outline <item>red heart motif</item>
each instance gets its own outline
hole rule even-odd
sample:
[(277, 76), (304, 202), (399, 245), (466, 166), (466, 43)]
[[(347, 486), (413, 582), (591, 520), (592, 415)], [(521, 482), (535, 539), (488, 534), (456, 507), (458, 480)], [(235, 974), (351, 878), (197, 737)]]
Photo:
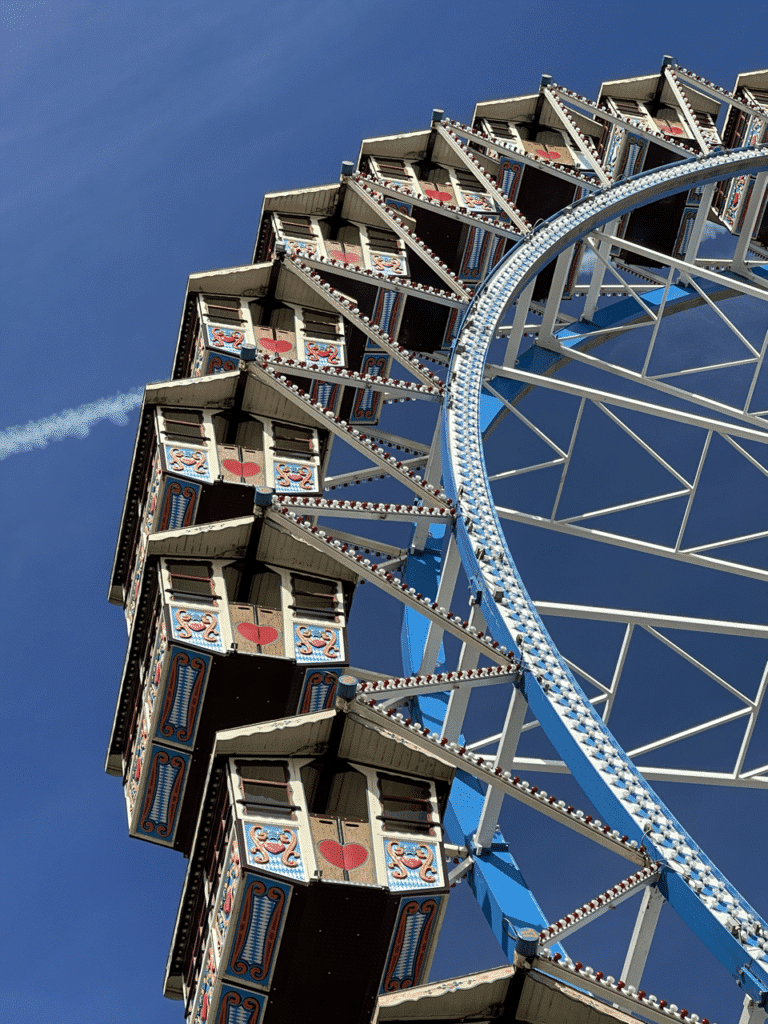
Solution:
[(360, 844), (350, 843), (343, 845), (334, 840), (327, 839), (318, 843), (318, 849), (323, 858), (336, 867), (346, 870), (352, 870), (363, 864), (368, 859), (368, 850)]
[(243, 477), (249, 477), (258, 474), (261, 468), (256, 462), (243, 462), (233, 459), (225, 459), (222, 464), (225, 469), (231, 473)]
[(340, 252), (341, 251), (329, 251), (329, 257), (345, 264), (352, 263), (359, 263), (360, 258), (357, 254)]
[(264, 349), (276, 353), (280, 353), (288, 351), (292, 348), (292, 343), (285, 339), (275, 339), (268, 337), (263, 337), (258, 339), (260, 346)]
[(453, 197), (451, 193), (449, 192), (437, 190), (425, 190), (425, 195), (430, 198), (437, 201), (450, 201)]
[(403, 857), (402, 860), (406, 867), (413, 870), (421, 866), (422, 861), (417, 857)]
[(265, 842), (264, 845), (268, 852), (275, 855), (281, 853), (285, 849), (285, 845), (279, 842)]
[(270, 626), (260, 626), (253, 623), (244, 622), (237, 625), (237, 632), (248, 641), (260, 645), (267, 645), (277, 640), (280, 634), (278, 630)]
[(561, 155), (559, 151), (538, 149), (536, 152), (538, 156), (548, 160), (561, 160)]

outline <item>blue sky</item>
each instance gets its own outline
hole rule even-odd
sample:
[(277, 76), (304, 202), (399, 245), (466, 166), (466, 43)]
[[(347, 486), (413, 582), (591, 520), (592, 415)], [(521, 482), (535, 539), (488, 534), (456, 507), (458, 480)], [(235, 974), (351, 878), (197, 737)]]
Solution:
[[(122, 615), (105, 598), (135, 429), (134, 389), (168, 375), (188, 273), (249, 262), (263, 193), (337, 180), (342, 159), (355, 159), (361, 137), (424, 128), (435, 105), (466, 122), (476, 100), (534, 92), (542, 72), (583, 94), (596, 96), (601, 80), (657, 71), (664, 53), (728, 88), (739, 71), (765, 66), (768, 15), (755, 5), (746, 20), (725, 21), (721, 5), (651, 2), (633, 9), (574, 4), (414, 2), (237, 2), (87, 3), (5, 2), (2, 11), (2, 289), (4, 364), (0, 433), (3, 557), (5, 833), (0, 855), (14, 942), (5, 959), (3, 1003), (13, 1021), (71, 1024), (162, 1024), (183, 1019), (181, 1006), (162, 999), (160, 986), (184, 868), (182, 857), (128, 839), (120, 785), (101, 772), (126, 645)], [(763, 794), (703, 793), (688, 790), (684, 818), (720, 867), (765, 914), (766, 898), (754, 822), (767, 811)], [(725, 1024), (734, 1000), (702, 974), (701, 997), (691, 1008)], [(446, 950), (439, 962), (444, 973), (478, 967), (487, 948), (477, 937), (477, 960)], [(456, 890), (451, 920), (453, 938), (471, 913), (466, 885)], [(78, 416), (60, 414), (89, 406)]]

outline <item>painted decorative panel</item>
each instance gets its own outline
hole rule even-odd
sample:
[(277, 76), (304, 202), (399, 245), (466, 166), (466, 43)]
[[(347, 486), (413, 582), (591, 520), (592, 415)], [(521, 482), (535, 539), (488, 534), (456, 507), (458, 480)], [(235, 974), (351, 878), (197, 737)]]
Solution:
[(653, 118), (656, 128), (666, 136), (685, 138), (689, 138), (689, 133), (680, 120), (676, 118), (661, 118), (657, 117)]
[(768, 131), (764, 122), (760, 117), (757, 116), (752, 119), (750, 126), (747, 131), (743, 144), (745, 146), (755, 146), (761, 143), (763, 135), (768, 136)]
[(489, 241), (491, 237), (489, 232), (478, 228), (471, 228), (468, 235), (461, 267), (461, 276), (472, 279), (479, 279), (482, 275)]
[(305, 345), (305, 351), (306, 361), (314, 365), (320, 366), (339, 367), (344, 365), (344, 359), (341, 345), (313, 340), (306, 340)]
[(313, 669), (306, 671), (298, 707), (298, 713), (308, 713), (330, 709), (334, 703), (339, 677), (339, 673), (334, 671)]
[(186, 773), (191, 760), (190, 754), (153, 744), (143, 774), (146, 778), (136, 833), (147, 838), (166, 843), (173, 843)]
[(749, 175), (741, 175), (732, 179), (729, 187), (727, 200), (723, 212), (723, 220), (732, 229), (736, 226), (741, 205), (748, 188), (750, 181)]
[(392, 891), (424, 889), (442, 886), (440, 859), (440, 849), (437, 844), (399, 838), (387, 838), (385, 834), (382, 838), (384, 842), (386, 857), (387, 883)]
[(274, 466), (274, 482), (275, 490), (281, 493), (308, 493), (318, 491), (318, 480), (316, 467), (312, 465), (286, 461), (277, 461)]
[(302, 854), (298, 829), (294, 826), (262, 820), (258, 822), (244, 822), (246, 860), (247, 866), (294, 879), (308, 882), (309, 876)]
[(615, 169), (615, 178), (623, 176), (628, 177), (638, 173), (642, 170), (648, 145), (648, 140), (627, 132), (626, 141), (620, 158)]
[(221, 475), (224, 481), (230, 483), (244, 483), (256, 486), (262, 486), (266, 484), (266, 477), (264, 469), (264, 453), (260, 449), (221, 444), (217, 448)]
[(461, 310), (454, 308), (450, 310), (444, 336), (442, 343), (442, 348), (452, 348), (458, 334), (462, 321)]
[(167, 470), (188, 478), (211, 483), (212, 479), (207, 449), (185, 445), (177, 445), (169, 443), (163, 443), (164, 452)]
[[(355, 390), (353, 405), (349, 418), (349, 423), (361, 423), (376, 422), (381, 404), (381, 392), (363, 388)], [(389, 358), (387, 354), (379, 350), (366, 351), (361, 363), (360, 373), (365, 376), (383, 376), (387, 374), (389, 365)]]
[(613, 125), (610, 131), (608, 141), (603, 158), (603, 163), (606, 170), (609, 175), (613, 177), (622, 143), (625, 136), (626, 130), (618, 125)]
[(158, 496), (163, 479), (162, 466), (158, 455), (156, 453), (153, 463), (152, 477), (144, 508), (144, 514), (142, 524), (142, 530), (146, 532), (151, 533), (153, 529), (158, 502)]
[(198, 377), (206, 371), (203, 368), (204, 361), (207, 356), (207, 351), (205, 347), (205, 338), (202, 326), (200, 326), (196, 334), (194, 350), (194, 356), (192, 364), (191, 373), (191, 377)]
[(388, 276), (394, 276), (403, 275), (407, 276), (408, 272), (406, 257), (398, 253), (384, 252), (375, 252), (371, 251), (370, 256), (371, 268), (374, 273), (382, 274)]
[(267, 326), (255, 326), (256, 341), (258, 348), (268, 356), (278, 356), (282, 359), (297, 358), (296, 336), (294, 332), (273, 329)]
[(230, 604), (230, 612), (233, 640), (240, 652), (276, 657), (285, 656), (283, 624), (282, 611), (245, 604)]
[(209, 352), (205, 372), (208, 375), (230, 372), (238, 369), (239, 362), (236, 357), (217, 352)]
[(306, 240), (285, 238), (285, 242), (289, 253), (297, 256), (303, 259), (311, 259), (318, 255), (323, 255), (322, 248), (316, 240)]
[(131, 629), (135, 614), (143, 578), (143, 573), (146, 560), (147, 542), (147, 533), (142, 531), (138, 544), (131, 578), (129, 584), (129, 589), (125, 607), (126, 622)]
[(323, 879), (334, 881), (347, 881), (351, 883), (371, 885), (376, 883), (374, 859), (372, 854), (371, 826), (366, 822), (345, 820), (323, 815), (310, 815), (310, 824), (317, 863)]
[(495, 207), (490, 196), (485, 193), (467, 192), (463, 192), (463, 204), (472, 212), (495, 214)]
[(221, 989), (216, 1014), (210, 1018), (210, 1024), (257, 1024), (264, 1019), (263, 1015), (267, 1002), (267, 996), (224, 984)]
[(165, 692), (155, 733), (165, 741), (190, 746), (194, 743), (195, 735), (207, 677), (212, 661), (211, 657), (203, 654), (195, 654), (172, 645), (166, 679)]
[(496, 265), (501, 259), (505, 252), (506, 240), (503, 236), (501, 237), (496, 237), (492, 249), (489, 265), (489, 270), (496, 266)]
[[(372, 321), (389, 334), (394, 334), (397, 326), (398, 317), (402, 301), (402, 296), (399, 292), (381, 288), (377, 294)], [(366, 351), (376, 347), (370, 339), (366, 339)]]
[(385, 200), (385, 206), (390, 207), (399, 213), (408, 216), (412, 216), (413, 208), (412, 204), (407, 203), (407, 202), (395, 199), (391, 197), (387, 197)]
[(573, 166), (573, 159), (567, 145), (556, 145), (538, 140), (522, 140), (523, 149), (529, 154), (545, 161), (569, 165)]
[(295, 658), (298, 663), (319, 663), (331, 661), (343, 662), (345, 656), (343, 636), (343, 629), (335, 627), (294, 622), (294, 642)]
[(436, 183), (424, 181), (420, 181), (419, 184), (424, 196), (432, 200), (451, 206), (456, 206), (456, 200), (453, 187), (450, 183)]
[(216, 966), (211, 945), (209, 944), (205, 956), (204, 962), (205, 966), (201, 974), (194, 1006), (194, 1015), (193, 1020), (194, 1024), (205, 1024), (213, 1019), (212, 1012), (212, 1004), (214, 1000), (214, 993), (217, 977)]
[(178, 529), (189, 526), (194, 523), (198, 500), (202, 489), (201, 485), (184, 480), (179, 480), (169, 477), (166, 482), (160, 507), (160, 513), (157, 526), (158, 531)]
[(748, 186), (742, 203), (737, 226), (739, 231), (743, 228), (744, 220), (748, 209), (751, 203), (751, 199), (755, 183), (755, 177), (750, 177)]
[(313, 403), (320, 402), (324, 410), (336, 411), (337, 404), (341, 390), (339, 385), (321, 382), (313, 380), (310, 392), (310, 398)]
[(514, 162), (508, 158), (502, 158), (499, 163), (499, 169), (497, 181), (497, 186), (502, 193), (510, 199), (513, 203), (516, 201), (523, 170), (522, 163)]
[(363, 265), (363, 252), (361, 246), (352, 244), (326, 241), (326, 251), (328, 258), (352, 267), (359, 267)]
[[(340, 823), (341, 837), (344, 845), (346, 868), (350, 882), (356, 884), (373, 885), (377, 882), (373, 851), (373, 842), (370, 824), (366, 822), (346, 820), (342, 819)], [(354, 859), (356, 863), (350, 864), (348, 853), (351, 849), (359, 854)], [(364, 859), (361, 851), (366, 851), (368, 855)]]
[(364, 861), (370, 859), (368, 850), (359, 848), (355, 845), (347, 849), (345, 844), (339, 842), (339, 821), (335, 817), (311, 813), (309, 820), (317, 867), (322, 879), (336, 881), (345, 881), (345, 871), (352, 870)]
[(237, 838), (233, 838), (230, 844), (230, 849), (224, 873), (213, 925), (213, 936), (217, 957), (220, 957), (226, 938), (242, 876), (238, 843)]
[(150, 718), (152, 717), (158, 691), (160, 686), (168, 643), (167, 631), (164, 622), (160, 619), (151, 665), (146, 679), (144, 699)]
[(292, 890), (290, 885), (271, 879), (248, 875), (240, 908), (240, 914), (225, 973), (236, 980), (263, 988), (269, 988)]
[(441, 897), (422, 897), (401, 900), (398, 918), (388, 956), (381, 987), (382, 992), (392, 992), (418, 985), (422, 979), (426, 964), (430, 945), (437, 920)]
[(208, 348), (229, 354), (239, 358), (245, 335), (243, 331), (234, 328), (207, 324), (205, 328), (206, 332), (206, 343)]
[(133, 817), (136, 802), (138, 794), (145, 762), (145, 758), (149, 735), (149, 724), (147, 711), (145, 706), (142, 713), (140, 723), (138, 727), (129, 770), (125, 785), (125, 793), (127, 804), (129, 823), (130, 828)]
[(224, 648), (218, 611), (199, 609), (171, 605), (169, 609), (171, 620), (171, 633), (172, 639), (182, 641), (186, 644), (209, 651), (223, 652)]

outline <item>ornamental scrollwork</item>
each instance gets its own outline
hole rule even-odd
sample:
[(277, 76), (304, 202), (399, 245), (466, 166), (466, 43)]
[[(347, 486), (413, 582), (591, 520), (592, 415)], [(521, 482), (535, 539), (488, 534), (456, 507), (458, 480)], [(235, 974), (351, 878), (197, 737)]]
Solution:
[(418, 878), (426, 884), (433, 884), (437, 879), (437, 872), (434, 866), (434, 851), (432, 847), (424, 844), (403, 844), (398, 840), (390, 840), (386, 846), (387, 856), (392, 859), (387, 863), (387, 869), (392, 872), (393, 879), (401, 880), (407, 878), (410, 872), (418, 871)]

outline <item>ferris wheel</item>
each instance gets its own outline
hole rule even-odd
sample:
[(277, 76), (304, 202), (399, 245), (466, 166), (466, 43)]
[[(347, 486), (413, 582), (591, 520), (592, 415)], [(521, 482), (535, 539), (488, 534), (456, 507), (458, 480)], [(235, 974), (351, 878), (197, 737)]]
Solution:
[[(266, 195), (252, 265), (191, 277), (172, 383), (155, 388), (140, 437), (113, 583), (133, 636), (110, 749), (109, 771), (123, 772), (132, 833), (192, 853), (166, 986), (205, 1021), (210, 998), (251, 1001), (255, 1021), (272, 992), (228, 989), (223, 952), (239, 862), (218, 852), (212, 824), (219, 783), (190, 768), (204, 681), (230, 655), (293, 660), (293, 725), (278, 722), (282, 737), (344, 698), (366, 728), (401, 746), (422, 770), (433, 758), (453, 780), (442, 824), (446, 888), (466, 881), (506, 958), (525, 956), (553, 979), (643, 1020), (699, 1019), (651, 992), (648, 974), (695, 987), (697, 973), (715, 971), (743, 992), (742, 1024), (762, 1024), (768, 997), (768, 926), (685, 829), (686, 791), (707, 785), (713, 803), (740, 789), (758, 804), (768, 786), (761, 707), (768, 687), (768, 631), (762, 587), (768, 580), (768, 210), (768, 72), (741, 74), (731, 94), (665, 59), (660, 74), (606, 83), (594, 102), (543, 77), (537, 94), (478, 104), (469, 125), (435, 112), (425, 130), (363, 141), (357, 164), (344, 162), (338, 184)], [(322, 771), (303, 762), (282, 773), (269, 762), (270, 777), (240, 776), (241, 803), (269, 816), (279, 788), (287, 814), (312, 811), (299, 773)], [(284, 904), (305, 868), (278, 817), (260, 835), (255, 869), (285, 876), (273, 890)], [(247, 732), (209, 742), (229, 755), (297, 756), (267, 734), (276, 706), (260, 696)], [(305, 833), (346, 883), (368, 854), (361, 841), (346, 843), (339, 811), (332, 838)], [(406, 967), (405, 923), (380, 993), (424, 982), (429, 956)], [(437, 857), (439, 846), (404, 844), (402, 872), (423, 868), (414, 850)], [(619, 906), (634, 912), (624, 942), (605, 924)], [(656, 936), (673, 919), (692, 930), (693, 944)], [(653, 950), (673, 941), (678, 962), (658, 972)], [(155, 556), (166, 608), (145, 583)], [(427, 782), (410, 806), (438, 799)], [(281, 561), (280, 548), (294, 544), (294, 562)], [(586, 949), (611, 961), (588, 966)], [(745, 842), (766, 844), (765, 825)], [(434, 900), (423, 946), (438, 918)], [(670, 785), (670, 809), (655, 790)], [(254, 692), (242, 687), (242, 713)]]
[[(344, 420), (334, 429), (379, 469), (346, 469), (327, 477), (325, 497), (283, 506), (296, 530), (355, 559), (363, 578), (402, 603), (403, 678), (385, 676), (370, 657), (350, 667), (364, 699), (425, 749), (435, 744), (462, 769), (452, 795), (450, 838), (458, 851), (452, 879), (467, 876), (503, 949), (511, 955), (519, 929), (533, 926), (553, 972), (599, 996), (609, 991), (640, 1013), (665, 1007), (640, 984), (659, 911), (667, 901), (745, 989), (745, 1019), (761, 1021), (768, 974), (765, 925), (653, 791), (654, 781), (765, 788), (768, 778), (752, 741), (768, 678), (766, 625), (696, 614), (697, 603), (721, 588), (738, 609), (740, 581), (766, 581), (764, 516), (739, 474), (767, 477), (766, 298), (764, 225), (768, 151), (754, 133), (748, 147), (726, 151), (700, 114), (687, 122), (699, 127), (697, 152), (644, 172), (615, 175), (617, 160), (630, 165), (652, 133), (671, 150), (670, 136), (630, 116), (628, 99), (602, 114), (611, 127), (601, 157), (577, 117), (595, 106), (545, 80), (541, 90), (567, 129), (582, 169), (559, 163), (551, 139), (514, 155), (507, 132), (479, 106), (473, 128), (433, 115), (432, 145), (454, 155), (460, 173), (419, 189), (403, 170), (410, 140), (365, 140), (362, 173), (343, 168), (342, 184), (361, 207), (378, 212), (397, 237), (400, 251), (379, 264), (393, 285), (390, 302), (434, 303), (434, 320), (457, 325), (438, 349), (413, 342), (418, 331), (429, 337), (429, 315), (362, 324), (370, 338), (405, 370), (403, 381), (373, 377), (367, 394), (385, 402), (377, 423), (365, 433)], [(630, 871), (550, 925), (515, 870), (498, 821), (505, 797), (528, 806), (630, 859)], [(638, 891), (641, 905), (620, 973), (613, 979), (566, 956), (560, 943), (578, 949), (577, 931)], [(289, 239), (283, 256), (353, 322), (357, 315), (337, 274), (358, 262), (354, 245), (330, 245), (321, 257)], [(509, 178), (546, 163), (553, 195), (572, 198), (532, 227), (512, 200)], [(438, 257), (417, 234), (422, 211), (433, 237), (435, 213), (446, 220), (445, 236), (462, 219), (488, 226), (464, 251), (461, 270)], [(605, 824), (525, 781), (524, 772), (571, 773)], [(413, 532), (407, 551), (388, 542), (377, 522), (406, 514), (402, 485), (412, 493)], [(706, 227), (713, 200), (751, 193), (728, 233)], [(403, 251), (430, 264), (441, 287), (415, 286), (395, 277)], [(661, 76), (674, 85), (683, 121), (695, 83), (711, 98), (716, 88), (670, 65)], [(717, 772), (705, 764), (712, 744), (691, 742), (729, 726), (730, 762)], [(738, 637), (757, 650), (749, 684), (734, 653), (724, 669), (722, 645), (735, 652)], [(536, 561), (554, 592), (560, 568), (569, 576), (565, 600), (537, 593)], [(592, 644), (601, 647), (602, 678), (581, 663)], [(428, 350), (437, 376), (398, 344)], [(339, 532), (338, 516), (358, 518), (359, 535)], [(543, 621), (567, 626), (560, 650)], [(355, 486), (354, 501), (337, 501), (332, 491)], [(335, 376), (302, 369), (328, 388)], [(486, 276), (469, 284), (473, 256)], [(644, 700), (656, 704), (655, 713), (636, 714)], [(519, 544), (529, 573), (515, 567)], [(562, 183), (578, 176), (582, 184), (569, 192)], [(508, 253), (483, 263), (486, 249)], [(542, 752), (536, 753), (536, 733), (547, 736)]]

